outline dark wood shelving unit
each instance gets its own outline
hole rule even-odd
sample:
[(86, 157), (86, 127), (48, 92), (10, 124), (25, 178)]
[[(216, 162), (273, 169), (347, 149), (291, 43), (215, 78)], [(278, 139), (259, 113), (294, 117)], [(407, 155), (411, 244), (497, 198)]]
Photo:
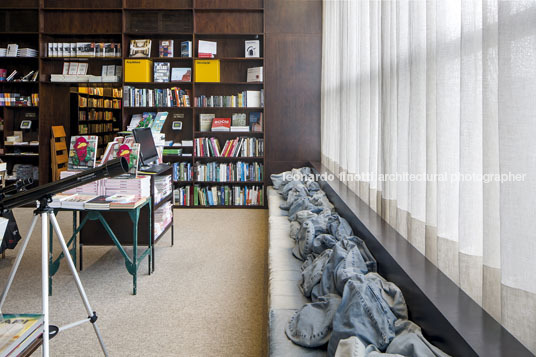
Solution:
[[(201, 95), (234, 95), (245, 90), (264, 90), (264, 83), (246, 83), (247, 67), (265, 66), (265, 0), (21, 0), (4, 0), (0, 5), (0, 46), (4, 48), (7, 43), (19, 43), (19, 48), (28, 47), (38, 49), (39, 55), (35, 58), (0, 58), (0, 68), (19, 66), (24, 71), (30, 68), (39, 70), (38, 82), (10, 83), (0, 82), (0, 93), (8, 88), (24, 93), (38, 92), (40, 99), (40, 109), (32, 107), (2, 108), (0, 115), (5, 120), (14, 117), (14, 113), (34, 110), (38, 116), (37, 136), (41, 144), (39, 148), (39, 181), (45, 183), (50, 181), (50, 128), (54, 125), (63, 125), (68, 137), (78, 134), (78, 120), (73, 119), (81, 108), (74, 108), (71, 102), (72, 88), (79, 86), (113, 88), (132, 86), (143, 88), (161, 88), (180, 87), (191, 92), (190, 107), (147, 107), (93, 108), (97, 111), (111, 111), (118, 125), (112, 132), (94, 134), (101, 136), (116, 133), (116, 129), (124, 131), (132, 115), (147, 112), (168, 111), (169, 115), (162, 132), (166, 134), (166, 140), (180, 141), (212, 136), (221, 140), (247, 136), (265, 140), (265, 132), (199, 132), (199, 113), (209, 113), (229, 117), (234, 113), (245, 113), (249, 121), (250, 112), (261, 112), (265, 122), (267, 110), (263, 107), (193, 107), (194, 97)], [(50, 74), (61, 74), (64, 62), (88, 63), (88, 74), (100, 75), (102, 65), (124, 65), (124, 61), (129, 58), (130, 39), (152, 39), (151, 61), (156, 62), (169, 62), (174, 67), (190, 67), (194, 71), (194, 60), (203, 60), (197, 56), (197, 43), (199, 39), (218, 42), (217, 57), (221, 66), (221, 82), (195, 82), (192, 72), (192, 82), (159, 82), (127, 83), (123, 80), (115, 83), (69, 82), (50, 82)], [(111, 42), (121, 44), (121, 57), (47, 57), (48, 42)], [(205, 162), (264, 161), (264, 157), (248, 158), (202, 158), (167, 155), (163, 158), (169, 162)], [(245, 58), (243, 45), (245, 40), (260, 40), (260, 58)], [(158, 57), (158, 40), (174, 40), (174, 57)], [(181, 41), (192, 41), (192, 57), (179, 57)], [(175, 119), (183, 122), (182, 131), (172, 130), (172, 123)], [(108, 122), (86, 120), (86, 124), (99, 124)], [(193, 148), (185, 147), (184, 152), (193, 153)], [(262, 182), (254, 181), (255, 185), (264, 186)], [(192, 184), (196, 181), (189, 181), (181, 184)]]

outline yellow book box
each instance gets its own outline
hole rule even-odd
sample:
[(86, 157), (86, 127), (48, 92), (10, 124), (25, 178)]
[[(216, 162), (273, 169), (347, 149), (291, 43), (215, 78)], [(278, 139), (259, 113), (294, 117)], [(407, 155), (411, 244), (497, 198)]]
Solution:
[(151, 82), (153, 74), (152, 72), (153, 64), (152, 60), (146, 59), (126, 59), (124, 67), (125, 73), (125, 82)]
[(220, 82), (220, 60), (194, 60), (194, 82)]

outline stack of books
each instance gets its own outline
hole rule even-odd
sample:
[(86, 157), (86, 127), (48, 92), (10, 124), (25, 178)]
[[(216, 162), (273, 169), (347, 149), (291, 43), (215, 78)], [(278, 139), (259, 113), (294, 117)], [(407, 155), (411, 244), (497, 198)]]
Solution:
[(34, 49), (30, 48), (22, 48), (18, 50), (18, 56), (21, 57), (37, 57), (38, 51)]
[(146, 197), (151, 195), (151, 185), (149, 176), (139, 176), (135, 178), (119, 178), (107, 179), (104, 186), (104, 195), (111, 196), (117, 194), (130, 195), (141, 196)]
[(171, 222), (173, 217), (173, 213), (172, 211), (173, 207), (171, 202), (167, 202), (157, 209), (154, 214), (154, 237), (158, 237), (166, 228)]
[(156, 205), (163, 199), (172, 193), (172, 182), (171, 175), (167, 175), (163, 176), (154, 176), (154, 195), (153, 199)]

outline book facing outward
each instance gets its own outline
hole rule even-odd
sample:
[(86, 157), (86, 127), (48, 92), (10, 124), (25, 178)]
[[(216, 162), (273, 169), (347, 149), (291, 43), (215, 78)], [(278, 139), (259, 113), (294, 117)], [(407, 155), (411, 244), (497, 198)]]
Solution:
[(71, 139), (69, 154), (68, 167), (69, 170), (84, 169), (94, 168), (96, 163), (96, 153), (98, 145), (98, 136), (72, 136)]
[(204, 132), (205, 131), (210, 131), (212, 124), (213, 119), (215, 118), (215, 114), (201, 114), (199, 115), (200, 121), (200, 131)]
[(150, 57), (151, 49), (151, 40), (149, 39), (138, 39), (134, 40), (131, 40), (130, 45), (130, 57), (146, 57), (144, 58)]
[(172, 40), (160, 40), (159, 43), (159, 57), (173, 57), (174, 55), (174, 41)]
[(226, 132), (230, 131), (231, 125), (231, 118), (214, 118), (212, 122), (211, 131), (216, 132)]
[(132, 209), (137, 207), (146, 201), (147, 197), (143, 197), (131, 195), (115, 194), (117, 195), (110, 196), (106, 199), (110, 202), (110, 209)]
[(18, 356), (34, 341), (42, 334), (41, 328), (43, 324), (43, 315), (39, 314), (3, 314), (3, 319), (0, 323), (0, 356)]

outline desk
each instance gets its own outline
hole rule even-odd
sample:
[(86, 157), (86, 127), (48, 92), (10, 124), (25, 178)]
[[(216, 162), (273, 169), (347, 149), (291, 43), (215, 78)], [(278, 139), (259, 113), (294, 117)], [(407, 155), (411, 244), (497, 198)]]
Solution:
[[(54, 215), (61, 211), (72, 211), (73, 215), (73, 234), (67, 243), (70, 252), (76, 266), (76, 237), (88, 221), (99, 221), (104, 229), (124, 258), (127, 271), (133, 276), (133, 294), (136, 295), (137, 291), (137, 271), (143, 259), (147, 256), (149, 265), (148, 272), (151, 275), (152, 267), (152, 242), (148, 239), (148, 246), (138, 257), (138, 226), (140, 219), (140, 213), (142, 208), (147, 206), (150, 213), (152, 208), (151, 199), (149, 196), (146, 201), (134, 209), (87, 210), (80, 210), (60, 208), (54, 208)], [(127, 212), (133, 224), (132, 239), (133, 252), (131, 257), (127, 254), (122, 245), (101, 212)], [(49, 274), (49, 292), (52, 293), (52, 278), (58, 270), (60, 265), (61, 260), (64, 256), (62, 252), (55, 260), (53, 257), (53, 228), (50, 224), (50, 237)], [(77, 227), (77, 214), (83, 212), (87, 213)], [(147, 226), (151, 235), (151, 224)], [(148, 218), (151, 220), (151, 213)]]

